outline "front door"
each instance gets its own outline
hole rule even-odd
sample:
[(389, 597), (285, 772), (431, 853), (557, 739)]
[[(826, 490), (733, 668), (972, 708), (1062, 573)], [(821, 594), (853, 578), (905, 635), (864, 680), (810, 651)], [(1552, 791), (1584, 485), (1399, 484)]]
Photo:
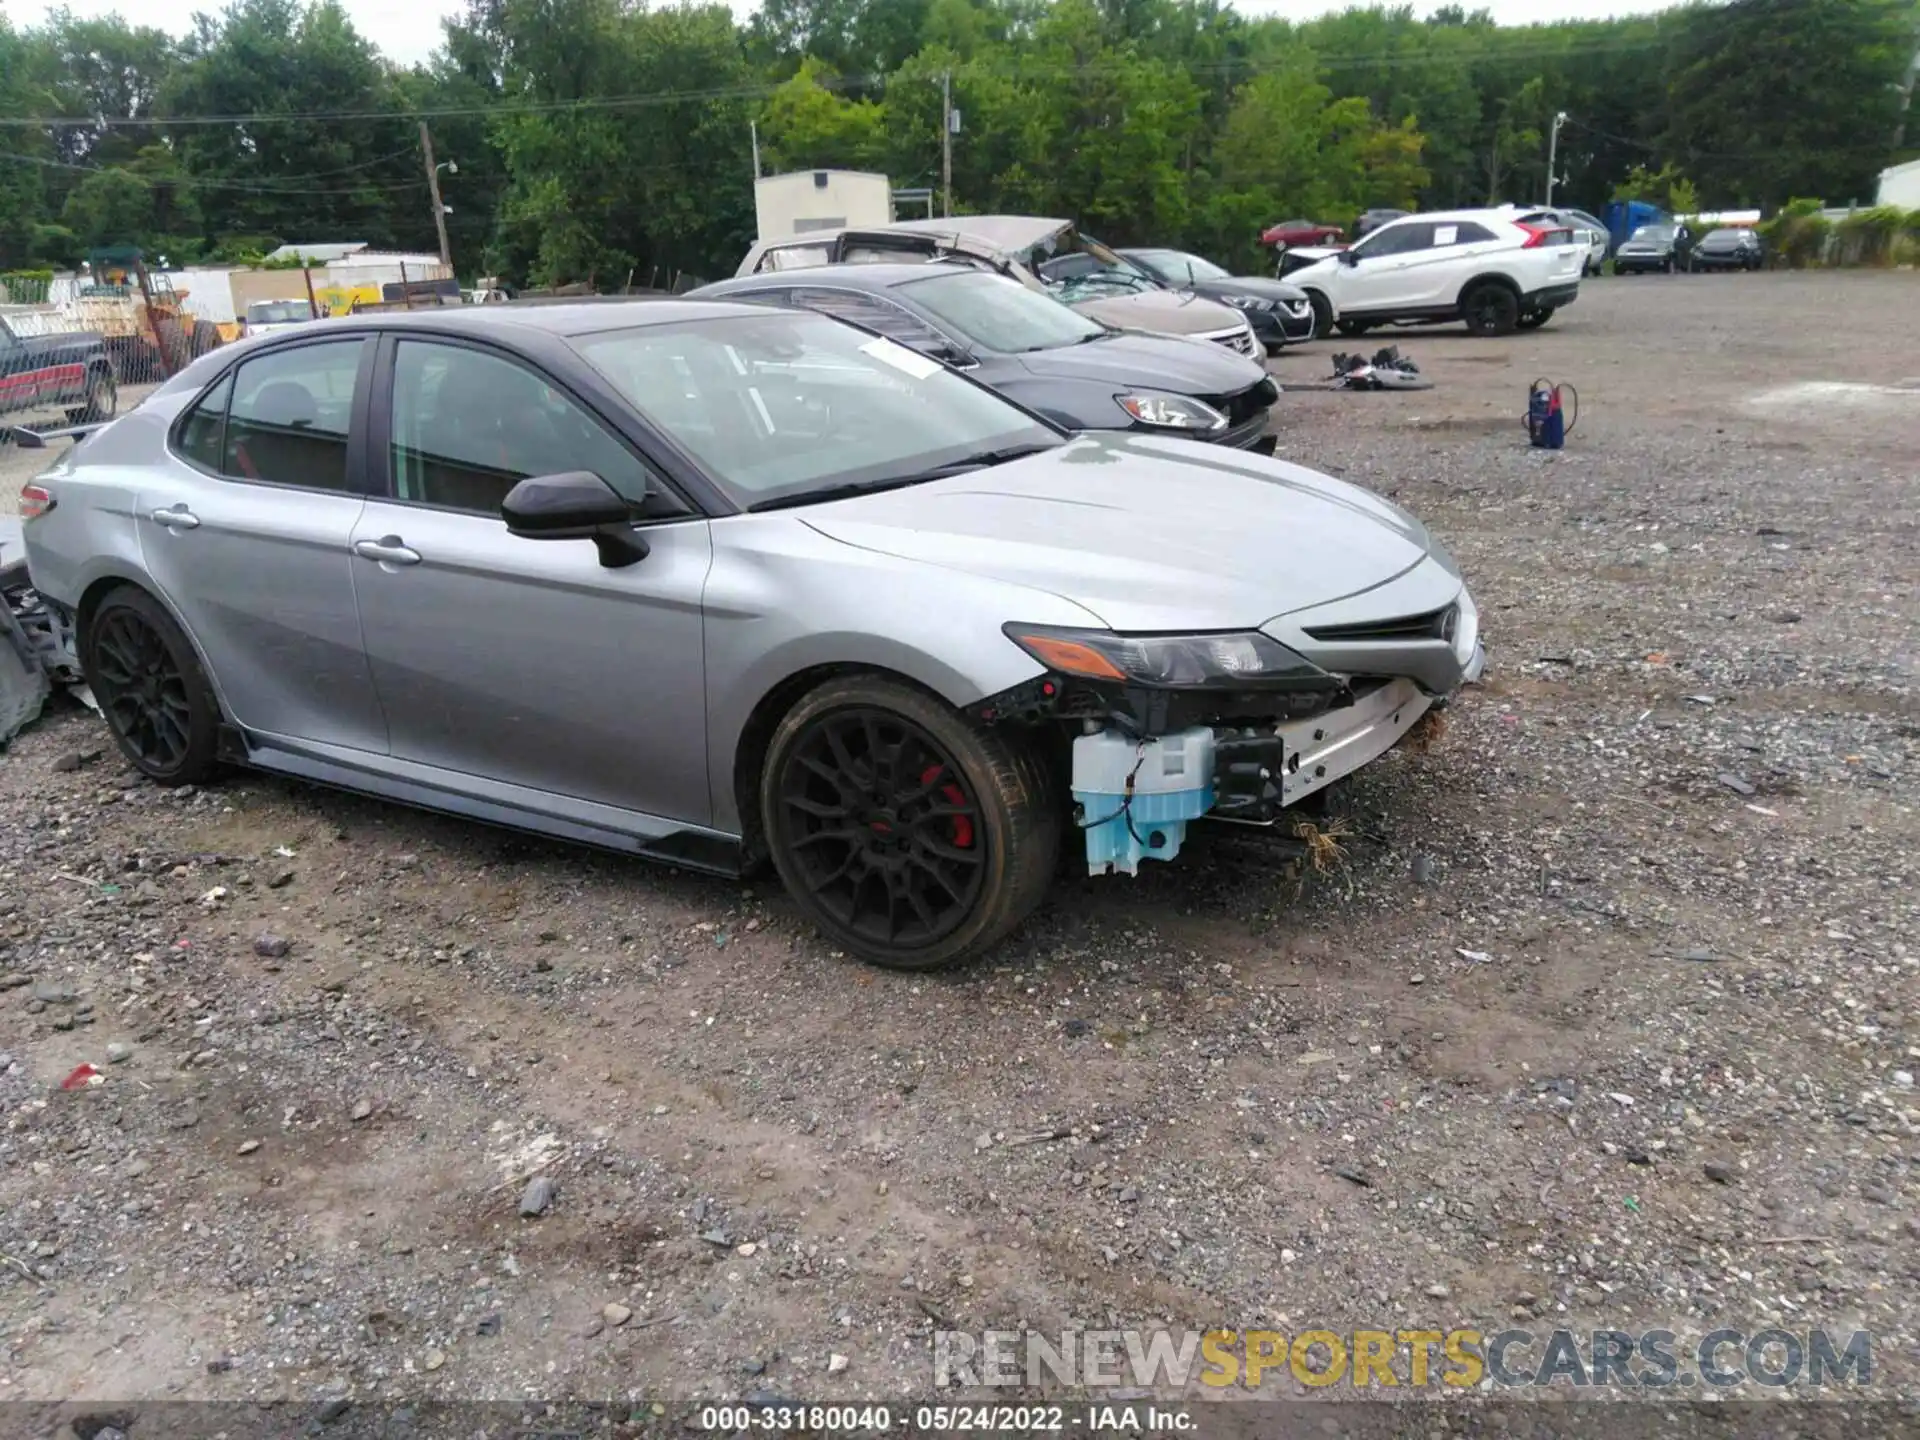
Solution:
[(1419, 304), (1420, 268), (1432, 241), (1433, 224), (1419, 220), (1403, 220), (1381, 227), (1351, 249), (1356, 259), (1348, 271), (1346, 284), (1342, 288), (1339, 307), (1343, 315), (1381, 311), (1398, 312)]
[(532, 475), (591, 470), (640, 508), (660, 485), (644, 462), (575, 398), (517, 358), (452, 340), (394, 339), (375, 396), (375, 468), (387, 471), (387, 494), (370, 499), (351, 536), (356, 585), (373, 678), (387, 717), (393, 757), (521, 789), (513, 802), (541, 809), (557, 796), (700, 825), (709, 819), (701, 598), (712, 552), (706, 520), (691, 514), (646, 525), (650, 555), (625, 569), (604, 569), (588, 540), (534, 541), (509, 535), (499, 505), (515, 482)]
[(349, 540), (363, 507), (364, 470), (350, 434), (356, 388), (370, 382), (373, 342), (362, 336), (274, 348), (244, 361), (197, 401), (174, 431), (164, 463), (143, 471), (137, 522), (146, 572), (200, 647), (231, 719), (249, 731), (378, 752), (386, 750), (385, 724), (363, 650)]

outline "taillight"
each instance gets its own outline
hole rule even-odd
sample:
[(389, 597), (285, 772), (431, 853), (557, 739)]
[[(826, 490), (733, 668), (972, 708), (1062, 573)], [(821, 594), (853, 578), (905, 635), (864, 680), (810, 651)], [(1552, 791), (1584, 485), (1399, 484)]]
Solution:
[(1522, 248), (1535, 248), (1547, 244), (1549, 236), (1568, 235), (1572, 232), (1564, 227), (1539, 226), (1516, 222), (1519, 228), (1526, 232), (1528, 237), (1523, 243)]
[(23, 520), (37, 519), (55, 508), (55, 498), (47, 488), (36, 483), (30, 483), (23, 486), (20, 493), (18, 510)]

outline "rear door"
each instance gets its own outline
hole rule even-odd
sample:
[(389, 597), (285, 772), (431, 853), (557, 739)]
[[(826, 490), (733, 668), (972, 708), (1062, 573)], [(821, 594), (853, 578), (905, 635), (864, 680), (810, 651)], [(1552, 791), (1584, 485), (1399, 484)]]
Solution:
[(1429, 244), (1414, 257), (1408, 273), (1410, 303), (1422, 308), (1446, 307), (1455, 303), (1463, 285), (1479, 271), (1482, 259), (1505, 243), (1487, 226), (1471, 221), (1434, 221), (1430, 227)]
[[(699, 824), (709, 819), (701, 598), (712, 552), (707, 521), (667, 489), (656, 471), (575, 394), (521, 358), (460, 340), (405, 336), (387, 341), (376, 382), (370, 457), (384, 492), (370, 498), (352, 536), (352, 562), (373, 680), (387, 716), (393, 758), (475, 776), (474, 791), (513, 786), (506, 799), (552, 814), (593, 817), (573, 801)], [(589, 541), (533, 541), (509, 535), (499, 509), (507, 493), (522, 477), (591, 470), (643, 512), (662, 516), (645, 526), (649, 556), (626, 568), (604, 568)], [(681, 405), (690, 378), (662, 372), (660, 404)]]
[(348, 543), (363, 506), (366, 476), (360, 446), (374, 347), (371, 337), (349, 336), (274, 348), (246, 359), (220, 379), (175, 423), (164, 462), (143, 472), (137, 520), (146, 572), (201, 649), (232, 719), (250, 731), (374, 752), (386, 750), (386, 731), (362, 643)]

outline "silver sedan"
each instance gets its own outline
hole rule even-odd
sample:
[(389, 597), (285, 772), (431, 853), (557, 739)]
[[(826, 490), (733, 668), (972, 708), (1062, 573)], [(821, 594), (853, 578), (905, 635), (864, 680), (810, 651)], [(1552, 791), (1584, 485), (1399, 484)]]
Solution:
[(770, 860), (806, 914), (839, 945), (883, 965), (926, 969), (981, 953), (1037, 905), (1069, 837), (1102, 874), (1174, 857), (1192, 821), (1264, 822), (1379, 755), (1480, 669), (1478, 615), (1452, 559), (1415, 519), (1376, 495), (1290, 464), (1180, 438), (1072, 436), (919, 353), (827, 317), (734, 304), (663, 301), (428, 311), (331, 321), (217, 351), (66, 452), (21, 495), (29, 568), (128, 759), (160, 784), (201, 783), (234, 762), (692, 867), (732, 874)]

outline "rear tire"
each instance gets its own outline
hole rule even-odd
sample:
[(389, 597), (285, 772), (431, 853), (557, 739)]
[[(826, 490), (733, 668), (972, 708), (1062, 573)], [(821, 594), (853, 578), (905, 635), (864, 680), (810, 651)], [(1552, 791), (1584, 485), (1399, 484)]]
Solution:
[(117, 385), (110, 368), (96, 367), (88, 373), (85, 404), (67, 410), (68, 421), (74, 425), (99, 423), (112, 420), (117, 412)]
[(165, 787), (205, 782), (216, 773), (220, 718), (218, 700), (190, 642), (159, 601), (134, 585), (125, 585), (110, 592), (95, 608), (87, 621), (83, 658), (85, 675), (123, 755), (141, 772)]
[(1003, 939), (1039, 905), (1055, 868), (1063, 826), (1063, 808), (1037, 752), (1017, 739), (973, 724), (937, 698), (897, 681), (873, 675), (830, 680), (801, 699), (774, 730), (760, 787), (761, 820), (773, 863), (791, 896), (830, 940), (871, 963), (898, 970), (927, 971), (973, 958)]
[(1357, 337), (1365, 334), (1374, 328), (1373, 322), (1363, 320), (1341, 319), (1334, 323), (1340, 334), (1351, 337)]
[(1462, 315), (1469, 333), (1481, 336), (1505, 336), (1516, 328), (1519, 318), (1519, 302), (1514, 293), (1503, 285), (1491, 282), (1484, 282), (1467, 291), (1460, 302)]

